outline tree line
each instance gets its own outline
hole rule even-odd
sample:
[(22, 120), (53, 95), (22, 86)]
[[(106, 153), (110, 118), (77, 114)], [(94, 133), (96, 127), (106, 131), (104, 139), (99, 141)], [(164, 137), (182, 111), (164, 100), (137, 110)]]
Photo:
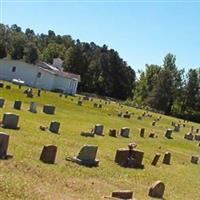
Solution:
[(95, 93), (100, 95), (107, 96), (123, 100), (128, 99), (128, 102), (134, 105), (146, 106), (165, 113), (166, 114), (192, 114), (200, 112), (200, 68), (195, 69), (191, 69), (187, 72), (183, 69), (178, 68), (176, 64), (176, 56), (170, 53), (165, 56), (162, 65), (152, 64), (147, 64), (145, 70), (140, 72), (140, 76), (136, 79), (135, 71), (119, 56), (118, 52), (113, 49), (109, 49), (106, 45), (98, 46), (94, 42), (88, 43), (75, 40), (69, 35), (57, 35), (50, 29), (47, 34), (36, 34), (32, 29), (28, 28), (23, 32), (21, 28), (15, 24), (11, 26), (0, 24), (0, 58), (7, 57), (11, 59), (19, 60), (23, 59), (25, 62), (35, 64), (40, 60), (52, 64), (54, 58), (60, 57), (64, 62), (64, 70), (81, 75), (81, 82), (78, 89), (81, 92)]

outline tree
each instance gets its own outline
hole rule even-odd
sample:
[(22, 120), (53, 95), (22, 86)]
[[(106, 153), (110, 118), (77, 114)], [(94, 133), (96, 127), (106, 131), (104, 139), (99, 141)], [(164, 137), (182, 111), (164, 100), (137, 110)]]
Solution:
[(37, 47), (32, 43), (28, 43), (26, 47), (25, 48), (24, 54), (24, 58), (27, 63), (30, 63), (35, 64), (38, 59), (39, 56), (38, 53)]

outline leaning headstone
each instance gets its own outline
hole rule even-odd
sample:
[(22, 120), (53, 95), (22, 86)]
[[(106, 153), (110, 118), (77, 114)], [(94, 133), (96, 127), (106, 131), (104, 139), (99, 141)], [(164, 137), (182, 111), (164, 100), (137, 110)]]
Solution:
[(112, 193), (112, 197), (119, 199), (127, 199), (125, 200), (129, 199), (132, 199), (133, 197), (133, 192), (128, 190), (122, 190), (118, 191), (113, 191)]
[(100, 163), (98, 162), (100, 161), (96, 160), (96, 156), (98, 148), (98, 146), (94, 145), (86, 145), (82, 147), (77, 157), (74, 157), (73, 160), (79, 164), (80, 164), (88, 166), (96, 166)]
[(3, 108), (5, 101), (5, 99), (1, 97), (0, 98), (0, 108)]
[(149, 195), (150, 197), (163, 198), (164, 193), (165, 189), (165, 187), (164, 183), (160, 181), (156, 181), (150, 188), (149, 191)]
[(172, 129), (167, 129), (166, 134), (165, 132), (165, 137), (169, 139), (172, 139)]
[(54, 121), (52, 122), (51, 123), (49, 129), (50, 131), (54, 133), (58, 133), (59, 132), (60, 124), (59, 122)]
[(94, 130), (94, 134), (99, 135), (103, 135), (103, 132), (104, 126), (100, 124), (96, 124)]
[(165, 154), (163, 160), (163, 164), (165, 164), (170, 165), (171, 161), (171, 153), (169, 152), (165, 152)]
[(130, 130), (128, 127), (125, 127), (121, 128), (120, 136), (121, 135), (123, 137), (127, 137), (128, 139)]
[(31, 102), (30, 105), (29, 111), (33, 113), (37, 113), (37, 103), (35, 102)]
[(199, 157), (194, 155), (191, 157), (191, 163), (196, 164), (198, 164)]
[(48, 145), (50, 146), (44, 146), (40, 157), (40, 160), (44, 162), (44, 163), (53, 164), (55, 163), (56, 155), (57, 151), (57, 147), (53, 145)]
[(191, 158), (191, 163), (196, 164), (198, 164), (199, 158), (198, 156), (194, 156), (194, 154)]
[(43, 110), (44, 113), (49, 114), (55, 114), (55, 106), (49, 105), (44, 105)]
[(0, 132), (0, 159), (6, 159), (7, 157), (7, 152), (9, 141), (9, 135), (5, 133)]
[(186, 134), (185, 133), (184, 139), (191, 140), (193, 140), (194, 137), (192, 133), (190, 132)]
[(4, 83), (2, 82), (0, 82), (0, 88), (3, 88), (4, 87)]
[(18, 115), (11, 113), (4, 113), (2, 122), (3, 126), (3, 128), (16, 129), (20, 128), (18, 126), (19, 119), (19, 115)]
[(158, 154), (157, 152), (153, 159), (151, 165), (156, 166), (159, 160), (160, 156), (159, 152)]
[(117, 133), (116, 129), (110, 129), (109, 132), (109, 136), (113, 137), (117, 137)]
[(18, 100), (17, 99), (14, 103), (14, 104), (13, 108), (19, 110), (21, 109), (22, 102)]
[(141, 128), (140, 133), (140, 137), (144, 137), (145, 129), (146, 128)]

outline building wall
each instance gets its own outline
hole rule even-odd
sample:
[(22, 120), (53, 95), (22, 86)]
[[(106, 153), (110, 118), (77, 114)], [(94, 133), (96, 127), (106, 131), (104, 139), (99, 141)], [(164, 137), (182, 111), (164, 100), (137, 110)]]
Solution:
[[(74, 95), (76, 93), (77, 87), (78, 86), (75, 87), (74, 85), (78, 85), (78, 80), (70, 79), (62, 77), (52, 74), (51, 73), (41, 69), (34, 65), (29, 64), (24, 62), (12, 60), (2, 59), (0, 59), (0, 79), (10, 81), (13, 79), (20, 79), (24, 81), (26, 85), (33, 87), (46, 89), (48, 90), (52, 90), (59, 89), (66, 93)], [(12, 72), (13, 67), (17, 67), (16, 68), (15, 72)], [(38, 73), (42, 74), (39, 77)]]

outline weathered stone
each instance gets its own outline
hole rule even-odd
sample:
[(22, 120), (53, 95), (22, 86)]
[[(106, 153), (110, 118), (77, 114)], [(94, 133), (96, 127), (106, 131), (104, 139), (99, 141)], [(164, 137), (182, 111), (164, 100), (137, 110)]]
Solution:
[(21, 109), (22, 102), (18, 100), (17, 99), (14, 103), (14, 104), (13, 108), (19, 110)]
[(30, 105), (29, 111), (33, 113), (37, 113), (37, 103), (35, 102), (31, 102)]
[(44, 105), (43, 110), (44, 113), (49, 114), (55, 114), (55, 106), (49, 105)]
[(191, 140), (195, 139), (194, 138), (193, 134), (190, 132), (186, 134), (185, 133), (184, 139)]
[(77, 157), (74, 157), (73, 160), (80, 164), (88, 166), (97, 166), (99, 162), (100, 161), (96, 160), (96, 156), (98, 148), (98, 146), (94, 145), (86, 145), (82, 147)]
[(149, 195), (150, 197), (163, 198), (164, 193), (165, 189), (165, 187), (164, 183), (160, 181), (156, 181), (150, 188), (149, 191)]
[(5, 133), (0, 132), (0, 159), (6, 159), (7, 157), (7, 152), (9, 141), (9, 135)]
[(110, 129), (109, 132), (109, 136), (116, 137), (117, 137), (117, 133), (116, 129)]
[(59, 132), (60, 124), (59, 122), (54, 121), (52, 122), (51, 123), (49, 129), (50, 131), (54, 133), (58, 133)]
[(4, 113), (2, 123), (4, 128), (14, 129), (18, 129), (19, 115), (18, 115), (11, 113)]
[(44, 163), (53, 164), (55, 163), (56, 155), (57, 151), (57, 147), (53, 145), (48, 145), (50, 146), (44, 146), (40, 157), (40, 160), (44, 162)]
[(171, 153), (167, 152), (166, 152), (163, 159), (163, 164), (171, 165), (169, 164), (171, 164)]
[(104, 126), (100, 124), (96, 124), (94, 130), (94, 134), (99, 135), (103, 135), (103, 132)]
[(129, 199), (132, 199), (133, 197), (133, 192), (128, 190), (123, 190), (119, 191), (113, 191), (112, 193), (112, 197), (122, 199), (127, 199), (125, 200)]
[(144, 137), (145, 129), (146, 128), (141, 128), (140, 133), (140, 137)]
[(4, 87), (4, 83), (2, 82), (0, 82), (0, 88), (3, 88)]
[(128, 127), (125, 127), (121, 128), (120, 136), (121, 135), (123, 137), (127, 137), (128, 139), (130, 130)]
[(159, 160), (160, 156), (159, 152), (158, 154), (157, 152), (153, 159), (151, 165), (156, 166)]
[(166, 134), (165, 132), (165, 137), (169, 139), (172, 139), (172, 129), (167, 129)]
[(0, 108), (3, 108), (5, 101), (5, 99), (1, 97), (0, 98)]
[(194, 136), (195, 140), (200, 141), (200, 134), (195, 134), (195, 138)]
[(191, 163), (196, 164), (198, 164), (199, 157), (194, 155), (191, 157)]

